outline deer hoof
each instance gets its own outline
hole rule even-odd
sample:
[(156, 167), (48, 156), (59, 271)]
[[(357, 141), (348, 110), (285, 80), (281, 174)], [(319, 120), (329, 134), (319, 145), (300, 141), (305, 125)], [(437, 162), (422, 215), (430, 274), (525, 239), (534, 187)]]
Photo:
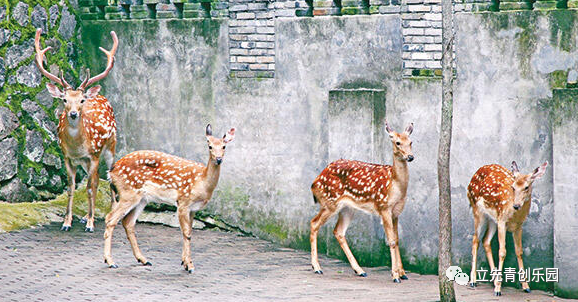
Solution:
[(367, 277), (367, 273), (363, 272), (363, 273), (357, 275), (360, 277)]
[(470, 281), (469, 286), (473, 288), (476, 287), (477, 287), (477, 283), (475, 282), (471, 282)]
[(526, 288), (525, 290), (524, 288), (524, 292), (528, 293), (532, 293), (531, 292), (530, 288)]
[(152, 263), (148, 261), (147, 260), (145, 264), (144, 262), (144, 266), (152, 266)]
[(494, 295), (497, 296), (501, 296), (501, 291), (498, 291), (494, 292)]
[(109, 264), (109, 268), (115, 269), (118, 268), (118, 265), (115, 264), (111, 264), (110, 266)]
[(398, 278), (392, 280), (394, 281), (392, 282), (397, 283), (401, 283), (401, 280)]
[(94, 232), (94, 228), (92, 227), (86, 227), (85, 230), (85, 232), (93, 233)]
[(64, 232), (70, 231), (70, 228), (72, 227), (68, 226), (62, 226), (61, 229), (61, 231), (66, 231)]
[(320, 270), (313, 271), (315, 272), (313, 273), (318, 274), (322, 275), (324, 273)]
[(404, 275), (399, 278), (403, 280), (408, 280), (408, 279), (407, 275)]

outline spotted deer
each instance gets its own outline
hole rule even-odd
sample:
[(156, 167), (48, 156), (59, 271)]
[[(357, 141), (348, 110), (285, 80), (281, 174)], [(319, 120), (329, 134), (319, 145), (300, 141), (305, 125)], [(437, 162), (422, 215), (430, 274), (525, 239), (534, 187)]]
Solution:
[[(491, 241), (496, 231), (498, 231), (499, 253), (499, 264), (496, 272), (502, 272), (504, 260), (506, 256), (506, 231), (513, 232), (516, 255), (520, 271), (524, 269), (522, 257), (523, 252), (522, 245), (522, 226), (529, 212), (531, 205), (532, 185), (534, 181), (544, 175), (548, 162), (544, 163), (529, 174), (521, 174), (515, 161), (512, 164), (512, 172), (498, 164), (487, 165), (479, 168), (472, 178), (467, 189), (467, 194), (474, 217), (474, 231), (472, 243), (472, 269), (470, 277), (470, 287), (477, 287), (477, 253), (480, 237), (483, 237), (483, 244), (491, 271), (496, 270), (492, 254)], [(494, 278), (494, 292), (495, 296), (501, 296), (501, 278)], [(530, 293), (528, 282), (522, 282), (523, 291)]]
[(104, 235), (104, 261), (111, 268), (117, 267), (112, 258), (111, 249), (113, 231), (120, 218), (132, 248), (136, 260), (144, 265), (152, 265), (142, 253), (138, 246), (135, 234), (135, 221), (150, 200), (177, 206), (178, 217), (183, 238), (182, 264), (189, 273), (193, 272), (194, 268), (191, 258), (190, 246), (194, 213), (207, 205), (217, 184), (219, 178), (221, 165), (225, 152), (226, 145), (234, 139), (235, 133), (235, 128), (231, 128), (222, 138), (213, 137), (210, 123), (206, 128), (206, 138), (208, 143), (209, 157), (207, 165), (191, 161), (157, 151), (136, 151), (125, 156), (115, 163), (113, 169), (109, 172), (112, 189), (116, 191), (119, 198), (118, 202), (106, 216), (106, 229)]
[(114, 43), (110, 51), (100, 48), (107, 56), (107, 63), (106, 70), (94, 77), (90, 77), (89, 69), (86, 70), (86, 78), (76, 90), (64, 79), (62, 70), (59, 77), (47, 71), (43, 66), (45, 54), (52, 47), (40, 48), (40, 41), (41, 29), (37, 29), (35, 39), (35, 48), (36, 54), (35, 61), (42, 74), (52, 81), (61, 86), (63, 90), (51, 83), (45, 84), (49, 92), (54, 98), (63, 99), (64, 109), (59, 118), (58, 130), (58, 142), (63, 152), (68, 178), (68, 203), (61, 231), (69, 231), (72, 224), (72, 210), (75, 187), (75, 179), (77, 166), (81, 166), (88, 175), (88, 200), (89, 204), (87, 214), (82, 220), (86, 222), (85, 232), (94, 232), (94, 209), (99, 179), (98, 174), (98, 166), (102, 154), (106, 163), (109, 170), (112, 165), (115, 152), (116, 138), (116, 125), (113, 110), (107, 99), (98, 94), (101, 88), (99, 85), (89, 87), (107, 76), (114, 64), (114, 55), (118, 46), (118, 40), (114, 31), (110, 32)]
[(401, 261), (398, 243), (398, 218), (403, 210), (405, 202), (409, 177), (407, 162), (411, 162), (414, 158), (412, 151), (412, 143), (409, 137), (413, 130), (413, 124), (408, 125), (403, 133), (394, 132), (386, 122), (386, 130), (391, 140), (393, 148), (393, 166), (374, 164), (358, 161), (340, 159), (328, 165), (314, 181), (311, 187), (314, 201), (320, 205), (320, 211), (311, 221), (311, 231), (310, 235), (311, 249), (311, 260), (314, 272), (318, 274), (323, 274), (318, 261), (317, 242), (317, 237), (320, 227), (332, 216), (339, 212), (339, 217), (333, 232), (335, 236), (356, 274), (362, 277), (368, 276), (357, 262), (351, 251), (345, 238), (345, 234), (354, 214), (354, 209), (380, 216), (389, 244), (392, 262), (392, 277), (394, 282), (398, 283), (407, 278)]

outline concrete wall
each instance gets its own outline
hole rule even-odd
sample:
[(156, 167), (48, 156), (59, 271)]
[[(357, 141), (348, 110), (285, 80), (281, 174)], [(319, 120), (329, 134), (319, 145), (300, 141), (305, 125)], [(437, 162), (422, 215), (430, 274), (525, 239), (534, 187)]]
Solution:
[[(380, 138), (382, 115), (396, 129), (401, 130), (410, 122), (414, 122), (413, 143), (416, 160), (409, 165), (410, 180), (407, 204), (400, 220), (401, 247), (405, 266), (423, 272), (435, 272), (437, 268), (437, 185), (436, 166), (441, 88), (439, 78), (403, 78), (401, 20), (399, 15), (321, 18), (278, 18), (275, 22), (275, 79), (241, 79), (228, 77), (227, 25), (225, 21), (178, 20), (164, 21), (84, 21), (83, 49), (96, 49), (112, 28), (118, 32), (120, 43), (115, 69), (103, 83), (105, 94), (113, 104), (119, 126), (119, 156), (138, 149), (155, 149), (206, 162), (207, 154), (203, 131), (205, 124), (212, 123), (215, 134), (234, 126), (238, 129), (236, 140), (227, 150), (220, 183), (208, 210), (221, 216), (227, 221), (257, 235), (294, 247), (309, 249), (309, 221), (317, 211), (309, 190), (311, 182), (328, 163), (343, 156), (386, 163), (391, 163), (391, 147), (387, 137)], [(562, 50), (552, 37), (552, 17), (547, 14), (528, 12), (490, 15), (463, 14), (457, 17), (456, 26), (459, 30), (456, 39), (457, 75), (455, 98), (455, 121), (452, 162), (454, 249), (456, 261), (464, 267), (469, 265), (473, 222), (464, 190), (476, 169), (484, 164), (497, 163), (507, 166), (514, 159), (524, 171), (529, 171), (547, 159), (552, 164), (552, 136), (547, 115), (537, 101), (551, 96), (550, 76), (553, 64), (564, 70), (578, 69), (576, 60), (568, 59), (560, 66), (560, 55), (575, 57), (576, 49)], [(531, 213), (525, 225), (524, 241), (526, 265), (530, 267), (551, 267), (553, 263), (553, 182), (551, 166), (545, 176), (535, 184)], [(362, 265), (390, 265), (382, 228), (377, 218), (359, 212), (348, 232), (350, 246)], [(335, 222), (334, 217), (320, 233), (320, 247), (330, 255), (343, 257), (331, 231)], [(103, 60), (90, 58), (95, 69), (103, 68)], [(512, 266), (513, 247), (511, 237), (507, 265)], [(340, 145), (339, 137), (350, 143)], [(578, 31), (577, 23), (570, 30)]]

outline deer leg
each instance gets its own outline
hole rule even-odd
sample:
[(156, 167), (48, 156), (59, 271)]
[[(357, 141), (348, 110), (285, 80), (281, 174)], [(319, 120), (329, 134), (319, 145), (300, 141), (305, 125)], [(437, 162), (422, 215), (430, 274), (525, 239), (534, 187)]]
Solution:
[(357, 262), (349, 247), (345, 237), (346, 232), (349, 225), (354, 215), (354, 213), (350, 208), (346, 207), (340, 211), (338, 220), (333, 232), (335, 236), (346, 256), (351, 266), (357, 275), (362, 277), (366, 277), (367, 275)]
[[(108, 171), (107, 174), (111, 170), (114, 163), (114, 147), (110, 147), (110, 149), (108, 149), (104, 150), (103, 155)], [(113, 190), (111, 190), (111, 208), (116, 206), (117, 204), (116, 196), (116, 192)], [(111, 181), (111, 179), (108, 180)]]
[(98, 171), (99, 157), (94, 157), (90, 160), (89, 167), (89, 172), (88, 170), (89, 177), (87, 185), (88, 204), (87, 219), (86, 223), (85, 232), (94, 232), (94, 219), (95, 203), (98, 187), (99, 180)]
[(120, 219), (124, 217), (127, 213), (131, 211), (134, 206), (138, 204), (142, 196), (134, 193), (124, 193), (120, 196), (119, 205), (113, 209), (106, 215), (105, 220), (106, 228), (104, 234), (104, 257), (105, 263), (109, 265), (110, 268), (116, 268), (118, 267), (113, 261), (111, 253), (112, 237), (114, 229)]
[(191, 248), (190, 248), (192, 232), (192, 227), (191, 212), (187, 206), (183, 206), (178, 208), (178, 217), (182, 233), (183, 239), (182, 262), (181, 264), (184, 265), (184, 269), (190, 273), (194, 272), (194, 266), (191, 259)]
[(485, 218), (485, 220), (487, 224), (487, 228), (486, 233), (483, 240), (483, 245), (486, 253), (486, 257), (491, 271), (495, 270), (495, 265), (492, 252), (491, 243), (492, 240), (496, 232), (497, 228), (497, 224), (493, 221), (487, 218)]
[(480, 214), (477, 209), (473, 208), (474, 220), (474, 232), (472, 240), (472, 267), (470, 277), (470, 287), (477, 287), (477, 254), (479, 246), (479, 238), (483, 233), (483, 229), (485, 224), (484, 221), (480, 221), (485, 218), (480, 218)]
[(393, 224), (394, 232), (396, 239), (397, 244), (396, 245), (396, 257), (399, 275), (401, 280), (407, 280), (408, 278), (403, 268), (403, 265), (401, 259), (399, 245), (398, 221), (398, 217), (396, 217), (392, 219)]
[(323, 274), (318, 259), (317, 242), (317, 238), (318, 232), (321, 226), (323, 226), (330, 217), (335, 213), (325, 207), (321, 207), (320, 211), (311, 221), (310, 243), (311, 245), (311, 261), (313, 269), (316, 274)]
[[(513, 234), (514, 241), (515, 247), (515, 251), (518, 263), (519, 269), (520, 270), (524, 271), (524, 266), (522, 257), (523, 253), (522, 244), (522, 229), (520, 226)], [(523, 290), (528, 293), (531, 291), (527, 282), (525, 280), (521, 282)]]
[(498, 222), (498, 230), (499, 252), (499, 258), (498, 273), (495, 278), (494, 283), (495, 287), (494, 292), (496, 296), (501, 296), (501, 273), (503, 269), (503, 265), (506, 255), (506, 248), (505, 244), (506, 238), (506, 229), (505, 222)]
[(148, 266), (152, 265), (152, 263), (148, 261), (139, 248), (138, 245), (135, 233), (135, 224), (138, 217), (142, 212), (142, 211), (146, 205), (146, 201), (143, 200), (136, 206), (123, 218), (122, 223), (129, 241), (134, 255), (138, 262), (142, 263), (143, 265)]
[(390, 248), (391, 259), (392, 267), (392, 278), (395, 283), (399, 283), (402, 281), (398, 278), (400, 277), (398, 272), (397, 261), (396, 247), (398, 243), (397, 239), (394, 232), (393, 224), (392, 213), (388, 211), (382, 211), (380, 216), (381, 216), (384, 229), (388, 241), (387, 242)]
[(67, 171), (68, 181), (68, 202), (65, 215), (63, 224), (61, 228), (62, 231), (69, 231), (71, 227), (72, 221), (72, 212), (74, 193), (75, 189), (75, 185), (76, 167), (72, 164), (68, 158), (65, 158), (65, 166)]

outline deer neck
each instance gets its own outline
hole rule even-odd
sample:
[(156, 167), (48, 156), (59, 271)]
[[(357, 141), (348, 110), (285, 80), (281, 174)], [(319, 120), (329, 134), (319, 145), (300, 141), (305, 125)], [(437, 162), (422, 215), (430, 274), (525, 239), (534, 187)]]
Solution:
[(392, 169), (392, 181), (398, 185), (399, 185), (402, 192), (406, 192), (409, 178), (409, 175), (407, 165), (408, 165), (406, 160), (401, 159), (397, 158), (394, 154), (394, 157)]
[(204, 188), (211, 194), (217, 185), (220, 173), (220, 165), (218, 165), (213, 161), (209, 158), (207, 165), (203, 174), (203, 176)]
[(82, 141), (84, 136), (84, 123), (81, 115), (80, 117), (79, 117), (77, 122), (73, 123), (70, 122), (68, 117), (66, 116), (65, 116), (63, 124), (63, 133), (67, 139), (67, 141), (75, 142)]

